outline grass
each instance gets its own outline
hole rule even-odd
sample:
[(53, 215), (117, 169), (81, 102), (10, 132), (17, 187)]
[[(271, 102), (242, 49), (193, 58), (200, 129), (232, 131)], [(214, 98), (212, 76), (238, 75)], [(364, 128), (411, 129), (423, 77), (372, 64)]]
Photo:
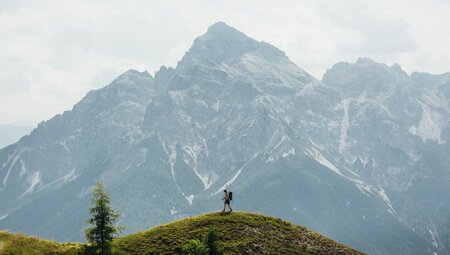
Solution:
[(0, 254), (5, 255), (61, 255), (76, 255), (82, 244), (66, 243), (60, 243), (26, 236), (22, 234), (12, 234), (4, 231), (0, 231)]
[(177, 221), (166, 225), (159, 226), (149, 230), (117, 239), (113, 243), (114, 250), (119, 254), (181, 254), (181, 247), (190, 240), (196, 238), (202, 240), (210, 228), (214, 229), (219, 237), (219, 246), (223, 248), (225, 254), (303, 254), (307, 255), (318, 254), (364, 254), (349, 247), (342, 245), (315, 232), (279, 219), (256, 214), (240, 212), (234, 212), (230, 214), (210, 213)]
[[(327, 255), (364, 254), (344, 245), (338, 243), (306, 228), (275, 218), (257, 214), (240, 212), (234, 212), (230, 214), (211, 213), (188, 218), (152, 228), (152, 229), (115, 239), (112, 244), (114, 253), (120, 255), (182, 254), (181, 247), (194, 238), (203, 240), (210, 229), (214, 229), (218, 235), (218, 246), (222, 248), (225, 254), (229, 255), (238, 254), (276, 254)], [(36, 254), (75, 255), (81, 250), (82, 244), (67, 243), (63, 244), (39, 239), (18, 234), (11, 234), (0, 230), (0, 254)]]

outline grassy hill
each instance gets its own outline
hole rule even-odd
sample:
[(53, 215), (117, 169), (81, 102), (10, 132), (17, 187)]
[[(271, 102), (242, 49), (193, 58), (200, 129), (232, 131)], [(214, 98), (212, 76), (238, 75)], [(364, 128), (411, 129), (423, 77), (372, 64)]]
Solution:
[(64, 243), (64, 244), (59, 243), (52, 241), (44, 240), (19, 234), (12, 234), (4, 231), (0, 231), (0, 254), (5, 255), (45, 255), (49, 254), (60, 255), (76, 255), (78, 251), (81, 247), (81, 244)]
[[(251, 213), (237, 212), (232, 214), (212, 213), (206, 214), (177, 221), (142, 232), (115, 239), (113, 243), (114, 252), (121, 255), (130, 254), (136, 255), (143, 254), (181, 254), (181, 247), (194, 238), (203, 240), (209, 229), (214, 229), (219, 236), (218, 245), (223, 248), (225, 254), (302, 254), (306, 255), (313, 254), (329, 255), (340, 254), (364, 254), (349, 247), (345, 246), (307, 229), (276, 218)], [(64, 244), (27, 237), (22, 235), (0, 232), (0, 254), (62, 254), (66, 255), (77, 254), (82, 244)]]

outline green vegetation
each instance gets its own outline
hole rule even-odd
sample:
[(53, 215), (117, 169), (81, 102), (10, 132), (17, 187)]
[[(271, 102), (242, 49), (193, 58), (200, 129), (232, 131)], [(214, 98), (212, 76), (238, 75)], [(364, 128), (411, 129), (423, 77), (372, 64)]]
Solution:
[(53, 241), (49, 241), (26, 236), (21, 234), (12, 234), (4, 231), (0, 231), (0, 254), (5, 255), (51, 255), (77, 255), (81, 247), (81, 244), (69, 243), (61, 244)]
[[(205, 240), (206, 244), (198, 241), (207, 247), (208, 233), (210, 229), (214, 229), (216, 236), (215, 244), (222, 250), (224, 255), (239, 254), (280, 254), (325, 255), (364, 254), (349, 247), (345, 246), (307, 229), (276, 218), (256, 214), (239, 212), (229, 214), (217, 213), (210, 213), (177, 221), (141, 232), (112, 240), (112, 249), (114, 253), (122, 255), (157, 254), (183, 254), (183, 250), (193, 239)], [(30, 249), (36, 245), (36, 251), (46, 244), (49, 252), (34, 253), (18, 252), (10, 252), (14, 247), (8, 240), (2, 254), (73, 254), (80, 249), (81, 245), (71, 244), (61, 244), (29, 238), (35, 240), (27, 246), (23, 245), (17, 247), (15, 251), (20, 251), (20, 247)], [(52, 253), (51, 249), (62, 250)], [(12, 234), (3, 234), (7, 236)]]
[(85, 231), (86, 238), (89, 242), (91, 244), (89, 248), (89, 253), (96, 252), (94, 253), (100, 252), (101, 255), (107, 255), (111, 254), (111, 242), (121, 229), (122, 228), (116, 226), (115, 224), (118, 219), (119, 215), (111, 208), (109, 195), (107, 194), (101, 181), (97, 182), (92, 191), (93, 195), (91, 201), (92, 206), (89, 210), (92, 217), (88, 221), (89, 227)]
[(209, 229), (209, 230), (205, 238), (205, 243), (202, 243), (200, 240), (196, 239), (191, 240), (189, 243), (184, 246), (182, 250), (183, 254), (190, 255), (223, 255), (223, 253), (217, 244), (218, 238), (216, 231), (213, 229)]
[(202, 240), (208, 230), (212, 228), (217, 232), (218, 244), (226, 255), (237, 254), (330, 254), (364, 254), (353, 249), (340, 244), (306, 228), (298, 226), (276, 218), (250, 213), (237, 212), (232, 214), (214, 213), (206, 214), (181, 220), (165, 225), (156, 227), (147, 231), (120, 238), (113, 241), (114, 250), (121, 254), (182, 254), (182, 247), (192, 239)]
[(194, 239), (190, 241), (190, 242), (183, 246), (183, 254), (190, 255), (209, 255), (210, 251), (208, 247), (199, 240), (198, 239)]
[(223, 253), (222, 249), (219, 248), (217, 243), (219, 239), (217, 233), (214, 229), (209, 229), (206, 238), (205, 242), (207, 247), (209, 248), (209, 255), (222, 255)]

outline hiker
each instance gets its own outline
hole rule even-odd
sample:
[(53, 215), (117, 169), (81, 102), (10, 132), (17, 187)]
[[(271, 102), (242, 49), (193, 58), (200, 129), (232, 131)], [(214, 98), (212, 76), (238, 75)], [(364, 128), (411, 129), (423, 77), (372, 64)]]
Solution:
[(229, 209), (229, 212), (232, 212), (232, 207), (231, 209), (230, 203), (232, 199), (232, 192), (229, 192), (228, 194), (227, 190), (224, 190), (224, 195), (222, 199), (224, 202), (224, 207), (222, 212), (225, 212), (226, 208), (227, 205)]

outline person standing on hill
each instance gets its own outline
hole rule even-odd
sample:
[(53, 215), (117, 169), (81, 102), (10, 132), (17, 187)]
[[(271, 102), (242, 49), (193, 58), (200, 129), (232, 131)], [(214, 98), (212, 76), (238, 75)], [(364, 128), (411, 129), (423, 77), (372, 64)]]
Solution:
[(227, 205), (229, 209), (229, 212), (232, 212), (232, 207), (231, 209), (230, 203), (232, 199), (232, 192), (229, 192), (228, 194), (227, 190), (224, 190), (224, 195), (222, 199), (224, 202), (224, 207), (222, 212), (225, 212)]

